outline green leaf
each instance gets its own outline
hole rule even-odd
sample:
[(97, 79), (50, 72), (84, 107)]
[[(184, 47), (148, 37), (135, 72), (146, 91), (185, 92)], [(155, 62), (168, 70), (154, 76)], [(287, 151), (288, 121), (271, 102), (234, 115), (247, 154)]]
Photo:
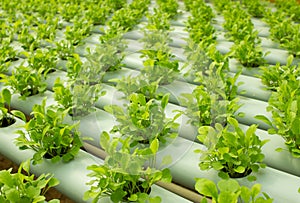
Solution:
[(119, 203), (126, 194), (126, 192), (121, 189), (123, 188), (118, 188), (117, 190), (112, 193), (110, 199), (115, 203)]
[(110, 143), (110, 138), (109, 134), (105, 131), (104, 130), (100, 136), (100, 145), (106, 152), (109, 147)]
[(169, 94), (165, 94), (162, 99), (161, 102), (161, 106), (164, 110), (167, 104), (168, 104), (169, 98)]
[(202, 178), (197, 178), (196, 181), (195, 187), (196, 191), (197, 191), (201, 194), (205, 196), (213, 198), (215, 200), (217, 200), (218, 196), (218, 191), (216, 186), (214, 182), (208, 179)]
[(292, 121), (292, 125), (291, 129), (294, 134), (299, 135), (300, 133), (300, 118), (298, 117), (297, 116), (293, 122)]
[(20, 111), (16, 110), (12, 110), (11, 113), (15, 116), (19, 118), (25, 122), (26, 122), (26, 117), (24, 113)]
[(253, 118), (255, 118), (262, 121), (272, 127), (274, 125), (272, 123), (266, 116), (262, 115), (257, 115)]
[(224, 191), (220, 193), (218, 197), (218, 202), (223, 203), (236, 203), (238, 199), (238, 195), (235, 194), (228, 191)]
[(239, 173), (244, 173), (245, 171), (245, 167), (241, 166), (239, 166), (233, 170), (236, 172)]
[(159, 146), (159, 142), (157, 138), (156, 138), (151, 142), (150, 147), (150, 148), (153, 154), (157, 153)]
[(258, 196), (261, 190), (261, 185), (259, 184), (254, 184), (251, 189), (251, 195), (253, 200), (256, 196)]
[(234, 193), (238, 191), (240, 187), (239, 183), (235, 180), (231, 179), (226, 179), (228, 180), (221, 179), (223, 180), (220, 180), (217, 184), (218, 187), (221, 192), (225, 191), (229, 192)]
[(4, 100), (7, 104), (9, 107), (11, 103), (11, 92), (6, 88), (4, 89), (3, 89), (1, 93)]

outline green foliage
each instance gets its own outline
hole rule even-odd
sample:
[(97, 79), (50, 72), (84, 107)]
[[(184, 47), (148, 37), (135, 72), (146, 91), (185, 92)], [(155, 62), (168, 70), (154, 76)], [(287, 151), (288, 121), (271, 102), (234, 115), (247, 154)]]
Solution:
[(269, 105), (266, 110), (272, 112), (272, 121), (266, 117), (261, 115), (257, 117), (257, 118), (262, 120), (268, 124), (272, 127), (267, 131), (271, 134), (276, 134), (281, 135), (284, 139), (288, 149), (294, 157), (299, 158), (300, 156), (300, 129), (299, 131), (300, 121), (299, 119), (300, 115), (300, 96), (299, 98), (300, 90), (300, 80), (283, 80), (278, 88), (276, 92), (273, 92), (269, 100)]
[(178, 11), (179, 5), (177, 0), (157, 0), (156, 2), (158, 5), (160, 10), (164, 13), (168, 13), (170, 19), (172, 19), (176, 18), (179, 13)]
[(244, 67), (258, 67), (265, 64), (266, 62), (267, 61), (263, 58), (269, 53), (263, 53), (262, 49), (259, 45), (260, 41), (255, 41), (251, 35), (246, 35), (245, 38), (238, 43), (234, 44), (231, 48), (232, 54)]
[(179, 71), (179, 66), (178, 61), (173, 59), (174, 55), (161, 49), (157, 50), (141, 50), (142, 54), (141, 58), (142, 57), (148, 58), (147, 59), (143, 61), (144, 68), (141, 71), (142, 74), (149, 79), (149, 82), (157, 81), (158, 80), (160, 81), (159, 85), (169, 84), (176, 79), (179, 75), (180, 69)]
[(262, 153), (262, 147), (268, 140), (261, 141), (255, 133), (257, 126), (252, 124), (245, 132), (239, 127), (238, 121), (230, 117), (228, 119), (228, 125), (225, 127), (217, 123), (215, 127), (205, 126), (200, 127), (198, 131), (199, 133), (198, 138), (207, 148), (207, 150), (200, 150), (196, 151), (201, 153), (199, 166), (201, 170), (207, 170), (212, 168), (219, 171), (219, 176), (226, 179), (230, 177), (234, 178), (246, 176), (253, 172), (257, 172), (260, 167), (265, 167), (266, 165), (262, 163), (264, 156)]
[(294, 58), (292, 54), (287, 58), (287, 62), (284, 66), (279, 63), (273, 66), (263, 66), (261, 67), (262, 73), (260, 76), (262, 83), (267, 86), (267, 88), (274, 91), (281, 85), (282, 81), (295, 81), (300, 76), (300, 72), (299, 65), (293, 64), (293, 62)]
[(115, 80), (109, 80), (112, 82), (116, 82), (116, 89), (124, 93), (125, 97), (125, 98), (129, 98), (129, 96), (133, 93), (139, 93), (145, 95), (147, 99), (160, 99), (161, 95), (157, 92), (158, 86), (159, 88), (159, 80), (157, 81), (149, 82), (148, 78), (145, 78), (145, 76), (141, 74), (135, 77), (130, 76)]
[(3, 40), (0, 45), (0, 73), (6, 73), (11, 62), (18, 60), (17, 53), (17, 51), (10, 45), (10, 41), (4, 40)]
[(19, 129), (17, 132), (20, 136), (15, 140), (16, 145), (22, 150), (33, 149), (35, 152), (32, 158), (33, 164), (37, 164), (42, 162), (44, 158), (49, 158), (53, 162), (57, 162), (62, 159), (64, 162), (68, 162), (72, 160), (76, 155), (79, 151), (82, 144), (79, 131), (77, 130), (78, 126), (78, 122), (71, 125), (63, 123), (64, 119), (68, 112), (68, 109), (62, 109), (55, 106), (50, 106), (46, 107), (46, 99), (44, 99), (41, 105), (34, 105), (32, 113), (33, 117), (30, 121), (26, 123), (24, 127), (25, 131)]
[[(10, 202), (19, 203), (43, 203), (46, 199), (44, 195), (50, 188), (59, 184), (59, 181), (55, 178), (54, 178), (52, 174), (42, 174), (36, 178), (29, 173), (30, 162), (28, 159), (26, 162), (22, 162), (19, 168), (17, 173), (11, 174), (12, 168), (8, 170), (4, 170), (0, 171), (0, 202), (5, 203), (12, 203)], [(61, 201), (54, 199), (48, 203), (57, 203)]]
[(15, 70), (14, 69), (11, 76), (5, 76), (2, 80), (5, 84), (6, 85), (11, 87), (13, 91), (13, 93), (19, 93), (21, 99), (26, 99), (26, 97), (38, 94), (38, 93), (42, 93), (46, 91), (47, 85), (43, 76), (42, 75), (43, 70), (41, 68), (37, 71), (23, 65), (18, 66)]
[(53, 48), (56, 52), (59, 58), (63, 60), (67, 60), (69, 56), (70, 57), (73, 57), (73, 55), (75, 52), (75, 46), (69, 41), (64, 39), (62, 40), (61, 40), (57, 42), (55, 42), (55, 48)]
[(72, 26), (67, 26), (65, 32), (65, 37), (71, 44), (75, 46), (81, 43), (82, 40), (91, 34), (90, 32), (91, 32), (92, 25), (91, 21), (88, 21), (83, 18), (79, 19), (81, 18), (75, 20)]
[(68, 114), (72, 116), (75, 120), (79, 118), (87, 115), (91, 112), (95, 111), (94, 105), (97, 100), (107, 92), (101, 91), (102, 87), (101, 84), (90, 84), (82, 80), (70, 81), (64, 84), (59, 78), (57, 78), (54, 85), (53, 90), (55, 94), (54, 98), (63, 109), (68, 110)]
[(28, 67), (38, 72), (40, 71), (46, 79), (47, 74), (51, 72), (56, 70), (57, 62), (56, 53), (53, 49), (47, 50), (49, 49), (38, 49), (34, 52), (23, 52), (23, 54), (27, 57)]
[(175, 138), (178, 135), (173, 131), (177, 129), (179, 125), (175, 121), (179, 115), (178, 115), (173, 118), (166, 118), (165, 113), (165, 109), (169, 99), (169, 95), (167, 94), (162, 97), (161, 101), (157, 101), (153, 99), (147, 100), (146, 99), (145, 95), (136, 93), (134, 93), (129, 96), (130, 103), (126, 105), (126, 110), (121, 107), (116, 105), (106, 106), (104, 109), (115, 116), (118, 124), (114, 126), (111, 132), (116, 133), (120, 133), (121, 136), (126, 137), (130, 137), (130, 142), (131, 148), (139, 144), (144, 143), (146, 144), (151, 142), (156, 139), (163, 143), (168, 142), (166, 140)]
[[(87, 184), (91, 186), (84, 196), (84, 200), (91, 198), (93, 198), (93, 202), (97, 202), (104, 197), (110, 197), (111, 202), (129, 202), (133, 201), (141, 203), (147, 202), (154, 203), (162, 202), (160, 197), (151, 197), (150, 190), (151, 192), (151, 186), (158, 181), (171, 182), (172, 177), (168, 168), (160, 170), (144, 165), (150, 159), (148, 158), (156, 155), (159, 145), (158, 139), (154, 139), (150, 144), (150, 148), (144, 149), (140, 149), (136, 148), (133, 153), (129, 145), (129, 139), (124, 139), (116, 138), (110, 139), (109, 133), (103, 132), (100, 138), (100, 143), (102, 147), (108, 154), (103, 165), (92, 165), (87, 168), (93, 171), (88, 176), (94, 178)], [(116, 147), (121, 144), (121, 148)]]
[(0, 128), (2, 127), (6, 127), (13, 124), (15, 121), (15, 119), (11, 116), (14, 115), (20, 118), (25, 121), (26, 121), (26, 119), (25, 115), (21, 112), (17, 110), (11, 110), (11, 98), (12, 96), (10, 90), (7, 89), (7, 88), (3, 88), (0, 94), (0, 113), (1, 111), (0, 118)]
[(255, 184), (250, 188), (244, 186), (240, 186), (236, 180), (230, 179), (225, 180), (223, 179), (216, 184), (212, 181), (208, 179), (204, 178), (196, 178), (195, 188), (200, 194), (206, 196), (199, 202), (203, 203), (207, 203), (208, 198), (211, 198), (213, 202), (218, 203), (240, 202), (241, 203), (272, 203), (273, 199), (268, 196), (268, 195), (264, 193), (260, 194), (261, 188), (261, 184)]

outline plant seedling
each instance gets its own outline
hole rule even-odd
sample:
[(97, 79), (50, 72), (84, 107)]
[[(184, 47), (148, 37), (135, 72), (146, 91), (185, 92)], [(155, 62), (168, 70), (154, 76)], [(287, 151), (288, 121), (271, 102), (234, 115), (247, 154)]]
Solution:
[(25, 131), (23, 130), (18, 130), (17, 132), (20, 136), (15, 140), (16, 145), (22, 150), (31, 149), (35, 151), (35, 152), (32, 158), (33, 164), (37, 164), (42, 162), (44, 158), (52, 159), (50, 160), (55, 163), (62, 159), (62, 161), (67, 162), (71, 161), (77, 154), (82, 146), (82, 142), (81, 140), (79, 131), (77, 130), (78, 126), (78, 122), (71, 125), (64, 123), (64, 119), (70, 109), (63, 109), (56, 106), (50, 106), (46, 107), (46, 99), (44, 99), (41, 105), (34, 105), (32, 113), (33, 117), (30, 121), (26, 123), (24, 127)]
[[(237, 120), (230, 117), (228, 119), (228, 125), (225, 127), (217, 123), (214, 128), (210, 126), (201, 126), (198, 131), (199, 133), (198, 138), (207, 148), (207, 150), (196, 150), (197, 153), (201, 153), (199, 166), (201, 170), (207, 170), (212, 168), (220, 172), (217, 174), (222, 178), (226, 179), (230, 178), (238, 178), (250, 175), (251, 172), (257, 172), (261, 166), (263, 169), (266, 165), (263, 163), (264, 155), (261, 148), (268, 140), (261, 141), (255, 133), (257, 126), (252, 124), (245, 133), (240, 127)], [(255, 180), (255, 176), (249, 176), (248, 180)]]
[(232, 202), (251, 203), (272, 203), (273, 199), (271, 198), (265, 193), (260, 194), (261, 190), (261, 184), (255, 184), (250, 188), (244, 186), (240, 186), (236, 180), (230, 179), (225, 180), (223, 179), (216, 184), (212, 181), (208, 179), (204, 178), (196, 178), (195, 188), (201, 195), (205, 196), (199, 203), (208, 203), (208, 198), (211, 198), (213, 202), (218, 203)]
[[(46, 201), (45, 194), (50, 188), (55, 186), (59, 184), (59, 180), (55, 179), (52, 174), (41, 174), (39, 177), (35, 178), (33, 174), (32, 176), (29, 171), (30, 165), (30, 161), (28, 160), (21, 163), (17, 173), (12, 174), (12, 168), (5, 170), (0, 171), (0, 203), (9, 203), (13, 202), (18, 203), (40, 203)], [(57, 198), (47, 202), (51, 203), (58, 203), (60, 202)]]

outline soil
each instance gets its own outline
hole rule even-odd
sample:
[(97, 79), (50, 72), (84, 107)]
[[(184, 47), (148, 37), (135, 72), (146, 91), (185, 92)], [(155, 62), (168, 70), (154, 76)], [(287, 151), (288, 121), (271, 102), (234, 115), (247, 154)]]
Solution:
[[(74, 201), (70, 199), (66, 196), (61, 193), (54, 188), (50, 188), (48, 192), (47, 192), (45, 196), (46, 196), (46, 200), (48, 200), (48, 201), (52, 199), (59, 199), (61, 203), (75, 203)], [(6, 170), (10, 168), (13, 168), (13, 173), (16, 173), (17, 171), (19, 166), (14, 163), (5, 157), (1, 154), (0, 155), (0, 170)]]

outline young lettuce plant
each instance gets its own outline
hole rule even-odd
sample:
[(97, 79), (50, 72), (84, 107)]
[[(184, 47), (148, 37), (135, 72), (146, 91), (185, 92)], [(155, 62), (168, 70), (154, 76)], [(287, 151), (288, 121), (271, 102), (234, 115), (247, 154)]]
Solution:
[(0, 73), (6, 73), (11, 62), (18, 60), (17, 53), (17, 51), (11, 46), (9, 41), (5, 40), (3, 40), (0, 45)]
[(212, 181), (208, 179), (204, 178), (196, 178), (195, 188), (201, 195), (205, 196), (199, 203), (208, 203), (209, 199), (207, 198), (211, 198), (213, 202), (218, 203), (232, 202), (249, 203), (272, 203), (274, 200), (265, 193), (263, 191), (261, 195), (261, 184), (255, 184), (250, 188), (243, 186), (239, 185), (238, 181), (231, 179), (226, 180), (222, 179), (216, 184)]
[[(91, 186), (84, 196), (84, 200), (88, 200), (89, 198), (93, 198), (93, 202), (101, 201), (102, 198), (109, 197), (111, 201), (115, 203), (124, 202), (137, 202), (142, 203), (146, 202), (153, 203), (161, 203), (161, 198), (157, 196), (155, 197), (151, 197), (151, 186), (159, 181), (167, 182), (171, 182), (172, 177), (168, 168), (160, 170), (150, 166), (146, 166), (149, 158), (153, 158), (157, 152), (159, 147), (159, 142), (156, 138), (151, 142), (150, 147), (145, 149), (140, 149), (136, 148), (133, 152), (127, 139), (113, 138), (112, 140), (107, 132), (102, 132), (100, 139), (100, 145), (108, 154), (103, 165), (92, 165), (87, 168), (92, 171), (88, 176), (92, 177), (92, 180), (87, 184)], [(121, 143), (122, 147), (118, 149), (118, 147)]]
[(166, 106), (168, 102), (169, 96), (168, 94), (164, 95), (160, 102), (153, 99), (147, 101), (145, 95), (141, 94), (134, 93), (129, 96), (130, 103), (126, 105), (126, 109), (116, 105), (106, 106), (105, 110), (115, 116), (118, 123), (113, 128), (110, 133), (119, 133), (123, 137), (130, 137), (130, 143), (131, 147), (138, 145), (151, 143), (154, 139), (158, 139), (162, 143), (166, 143), (169, 139), (173, 139), (178, 135), (175, 131), (179, 125), (174, 121), (179, 117), (180, 113), (172, 118), (166, 118), (165, 111)]
[(11, 125), (16, 122), (15, 118), (13, 118), (13, 115), (19, 117), (23, 120), (25, 121), (26, 120), (25, 115), (21, 112), (17, 110), (12, 110), (10, 105), (11, 103), (11, 98), (12, 96), (10, 90), (7, 89), (7, 88), (3, 88), (0, 95), (0, 113), (1, 111), (0, 118), (0, 128), (3, 127), (7, 127)]
[[(237, 120), (233, 118), (229, 117), (227, 119), (228, 125), (225, 127), (218, 123), (214, 127), (208, 126), (203, 126), (198, 129), (199, 134), (198, 137), (199, 141), (205, 145), (208, 148), (204, 150), (196, 150), (195, 153), (201, 153), (199, 166), (201, 170), (215, 169), (220, 172), (217, 174), (222, 178), (226, 179), (231, 178), (239, 178), (247, 176), (252, 172), (257, 172), (261, 166), (263, 169), (266, 165), (263, 163), (264, 155), (261, 148), (268, 140), (261, 141), (255, 133), (257, 126), (252, 124), (245, 132), (240, 128)], [(255, 176), (249, 176), (248, 180), (256, 180)]]
[(35, 151), (35, 152), (32, 158), (33, 164), (37, 164), (42, 162), (44, 158), (49, 159), (54, 163), (59, 161), (68, 162), (72, 160), (77, 154), (82, 146), (82, 142), (81, 140), (79, 131), (77, 130), (78, 126), (78, 122), (71, 125), (64, 123), (64, 118), (68, 113), (69, 109), (63, 109), (56, 106), (50, 106), (46, 107), (46, 99), (44, 99), (41, 105), (34, 105), (32, 113), (33, 117), (30, 121), (26, 123), (23, 130), (18, 130), (19, 137), (15, 139), (15, 144), (22, 150), (31, 149)]
[(144, 68), (140, 72), (145, 75), (149, 80), (151, 82), (155, 81), (160, 80), (160, 85), (170, 84), (172, 82), (179, 76), (179, 71), (180, 73), (178, 61), (173, 59), (174, 57), (175, 56), (170, 53), (165, 51), (160, 49), (161, 50), (141, 50), (142, 54), (141, 58), (142, 57), (148, 58), (147, 59), (143, 61)]
[(11, 76), (5, 76), (2, 80), (5, 84), (6, 85), (11, 87), (13, 91), (13, 93), (19, 93), (21, 99), (25, 99), (29, 96), (35, 95), (40, 93), (44, 93), (46, 91), (47, 85), (42, 75), (42, 69), (39, 69), (39, 71), (34, 70), (29, 67), (23, 66), (25, 65), (21, 65), (13, 71)]
[[(17, 173), (12, 173), (12, 168), (5, 170), (0, 171), (0, 202), (5, 203), (18, 202), (22, 202), (26, 203), (33, 202), (40, 203), (46, 200), (45, 194), (50, 188), (55, 186), (59, 184), (59, 180), (55, 179), (52, 174), (42, 174), (36, 178), (30, 174), (30, 161), (28, 160), (22, 163), (18, 169)], [(53, 199), (47, 202), (50, 203), (58, 203), (61, 202), (57, 199)]]
[(263, 58), (269, 53), (263, 53), (263, 52), (259, 44), (260, 42), (253, 40), (251, 35), (247, 35), (246, 37), (237, 44), (234, 44), (231, 49), (232, 51), (232, 55), (245, 67), (258, 67), (265, 64), (266, 62), (267, 61)]
[(157, 90), (159, 86), (159, 81), (160, 80), (149, 83), (148, 78), (146, 78), (141, 74), (135, 77), (132, 76), (124, 77), (121, 79), (113, 80), (109, 80), (112, 82), (116, 82), (116, 89), (124, 93), (124, 99), (129, 98), (132, 93), (139, 93), (145, 95), (146, 99), (146, 100), (155, 99), (161, 99), (162, 96), (158, 93), (157, 94)]
[(105, 93), (105, 91), (101, 91), (102, 87), (101, 84), (91, 85), (80, 80), (78, 81), (70, 81), (64, 84), (59, 78), (57, 78), (54, 85), (53, 90), (55, 94), (54, 98), (58, 103), (64, 109), (68, 110), (68, 114), (72, 116), (75, 120), (79, 118), (87, 115), (95, 110), (94, 106), (99, 97), (103, 96)]
[[(255, 116), (265, 122), (271, 126), (268, 130), (269, 134), (277, 134), (283, 137), (290, 153), (295, 157), (298, 158), (300, 157), (300, 127), (300, 96), (299, 98), (300, 90), (300, 80), (283, 80), (278, 88), (276, 92), (273, 92), (269, 100), (269, 105), (266, 110), (272, 113), (272, 121), (266, 117), (262, 115)], [(278, 148), (277, 151), (283, 150), (284, 149)]]
[(291, 55), (287, 58), (287, 62), (284, 66), (279, 63), (273, 66), (263, 66), (261, 67), (262, 73), (260, 76), (262, 83), (267, 86), (267, 88), (273, 91), (276, 91), (279, 86), (281, 85), (282, 81), (295, 81), (300, 75), (300, 70), (297, 65), (292, 63), (294, 59), (293, 55)]

